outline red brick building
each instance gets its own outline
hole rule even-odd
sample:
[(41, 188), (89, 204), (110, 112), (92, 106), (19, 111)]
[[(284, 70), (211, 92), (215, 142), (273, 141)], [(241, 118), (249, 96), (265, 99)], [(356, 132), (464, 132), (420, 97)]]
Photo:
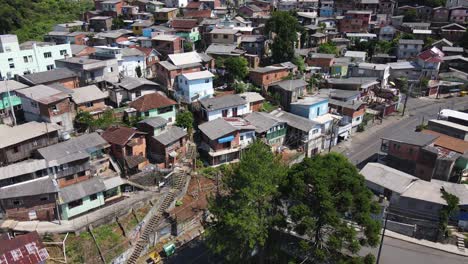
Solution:
[(282, 80), (289, 75), (289, 71), (287, 67), (266, 66), (268, 67), (261, 67), (254, 69), (250, 71), (249, 76), (250, 80), (256, 85), (265, 89), (271, 84)]
[(372, 11), (356, 10), (350, 10), (345, 13), (344, 18), (339, 21), (339, 31), (342, 33), (347, 33), (351, 32), (364, 33), (369, 31), (369, 26), (371, 19)]

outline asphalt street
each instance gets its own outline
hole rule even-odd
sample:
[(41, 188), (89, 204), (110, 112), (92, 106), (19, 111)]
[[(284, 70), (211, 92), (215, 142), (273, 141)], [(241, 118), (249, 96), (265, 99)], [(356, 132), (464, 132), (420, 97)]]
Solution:
[[(446, 99), (410, 98), (408, 99), (406, 115), (405, 117), (391, 117), (384, 119), (383, 124), (372, 127), (370, 131), (364, 136), (362, 136), (358, 133), (351, 137), (350, 141), (344, 142), (333, 150), (342, 153), (348, 157), (355, 165), (365, 160), (379, 151), (382, 137), (386, 137), (397, 134), (403, 131), (410, 129), (414, 130), (417, 125), (421, 124), (423, 120), (435, 119), (438, 115), (439, 109), (447, 109), (464, 110), (468, 109), (468, 97), (455, 97)], [(385, 125), (385, 122), (392, 122), (391, 125)]]

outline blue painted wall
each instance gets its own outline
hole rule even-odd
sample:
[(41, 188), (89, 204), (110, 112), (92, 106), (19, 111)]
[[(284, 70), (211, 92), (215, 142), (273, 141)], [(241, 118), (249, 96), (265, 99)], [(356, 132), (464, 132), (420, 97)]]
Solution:
[(315, 118), (323, 115), (327, 113), (328, 113), (328, 99), (322, 99), (324, 100), (317, 102), (309, 104), (311, 105), (307, 105), (301, 104), (302, 105), (295, 104), (291, 104), (291, 113), (307, 118), (311, 120)]
[(178, 78), (179, 80), (178, 84), (179, 90), (179, 94), (183, 97), (186, 102), (190, 103), (192, 102), (191, 98), (198, 94), (199, 95), (199, 99), (212, 97), (214, 93), (213, 84), (213, 78), (209, 78), (194, 80), (187, 80), (184, 76), (180, 75)]

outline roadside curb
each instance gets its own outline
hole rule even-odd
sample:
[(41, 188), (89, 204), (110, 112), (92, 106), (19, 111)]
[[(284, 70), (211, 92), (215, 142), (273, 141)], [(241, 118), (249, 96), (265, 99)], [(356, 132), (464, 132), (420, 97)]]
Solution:
[[(468, 252), (462, 252), (459, 250), (454, 248), (454, 250), (441, 248), (441, 247), (437, 245), (444, 245), (444, 244), (432, 242), (430, 241), (422, 240), (410, 237), (403, 235), (387, 230), (385, 232), (385, 236), (411, 243), (426, 247), (432, 248), (437, 250), (456, 255), (468, 257)], [(455, 245), (452, 246), (456, 247)]]

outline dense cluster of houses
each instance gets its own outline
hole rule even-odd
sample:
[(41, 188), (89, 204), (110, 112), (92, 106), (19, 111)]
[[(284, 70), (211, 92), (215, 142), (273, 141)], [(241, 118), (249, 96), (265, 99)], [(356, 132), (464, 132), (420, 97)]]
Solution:
[[(153, 168), (172, 169), (178, 165), (187, 151), (187, 142), (194, 141), (205, 164), (215, 166), (239, 160), (244, 150), (256, 139), (264, 140), (276, 153), (295, 152), (310, 157), (330, 148), (359, 131), (369, 116), (381, 118), (398, 110), (402, 97), (398, 86), (403, 76), (412, 88), (420, 86), (424, 78), (428, 80), (427, 87), (420, 88), (422, 95), (437, 96), (461, 89), (467, 80), (465, 51), (456, 45), (466, 30), (467, 8), (463, 1), (447, 1), (447, 7), (430, 8), (398, 5), (392, 0), (358, 1), (273, 1), (257, 0), (236, 2), (234, 6), (218, 0), (167, 0), (162, 2), (153, 0), (95, 0), (95, 10), (86, 12), (81, 20), (57, 25), (44, 36), (44, 41), (28, 41), (20, 44), (16, 35), (0, 35), (0, 177), (0, 199), (1, 213), (8, 218), (19, 220), (41, 220), (70, 219), (124, 198), (122, 193), (131, 188), (128, 176)], [(274, 34), (265, 34), (265, 24), (274, 10), (287, 11), (292, 10), (304, 30), (295, 43), (296, 56), (305, 60), (305, 70), (290, 61), (274, 64), (269, 61)], [(257, 89), (236, 93), (230, 83), (218, 87), (216, 80), (225, 75), (225, 69), (217, 66), (215, 61), (235, 57), (246, 58), (249, 67), (248, 82)], [(352, 49), (359, 43), (376, 39), (388, 41), (405, 34), (411, 34), (412, 38), (400, 38), (390, 54), (374, 54)], [(110, 116), (121, 121), (102, 130), (79, 132), (76, 118), (86, 111), (95, 121)], [(195, 133), (176, 125), (177, 113), (190, 110), (195, 116)], [(438, 138), (445, 121), (436, 120), (429, 123), (434, 132), (427, 132), (424, 138)], [(439, 168), (423, 167), (436, 179), (450, 180)], [(325, 43), (335, 45), (337, 53), (327, 54), (318, 52), (318, 46)], [(403, 22), (407, 9), (416, 9), (418, 22)], [(409, 173), (420, 174), (419, 166), (406, 160)], [(440, 40), (427, 44), (428, 37)], [(317, 79), (317, 84), (310, 84), (313, 78)]]

